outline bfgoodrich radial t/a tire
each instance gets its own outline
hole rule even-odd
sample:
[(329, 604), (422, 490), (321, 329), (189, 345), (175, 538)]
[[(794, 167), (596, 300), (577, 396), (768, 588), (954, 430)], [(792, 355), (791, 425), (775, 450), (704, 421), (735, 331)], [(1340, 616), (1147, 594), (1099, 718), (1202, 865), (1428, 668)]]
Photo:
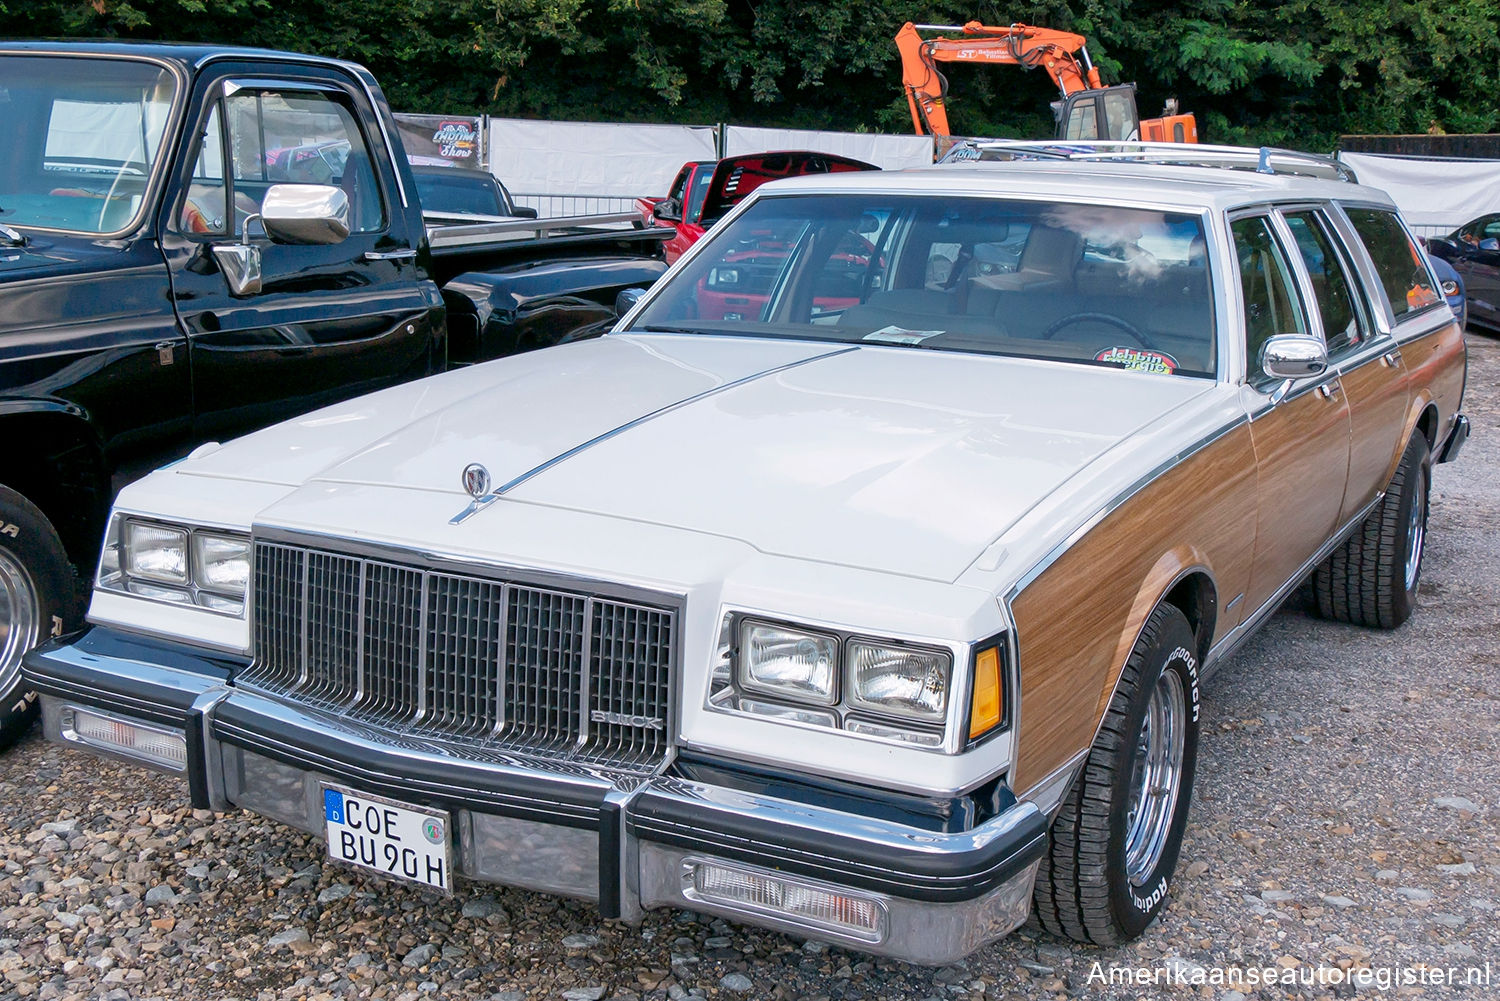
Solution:
[(1050, 845), (1039, 870), (1034, 897), (1039, 920), (1050, 933), (1095, 944), (1117, 944), (1140, 935), (1165, 906), (1189, 811), (1199, 731), (1198, 653), (1194, 634), (1182, 612), (1167, 604), (1153, 611), (1129, 657), (1093, 747), (1053, 825)]
[(1338, 549), (1314, 571), (1312, 582), (1318, 613), (1325, 618), (1371, 627), (1392, 629), (1402, 624), (1415, 608), (1426, 535), (1431, 467), (1430, 449), (1421, 433), (1412, 436), (1382, 502)]
[(14, 491), (0, 485), (0, 751), (14, 743), (32, 723), (37, 711), (35, 696), (20, 684), (21, 658), (38, 640), (60, 634), (77, 619), (75, 576), (55, 530), (40, 510)]

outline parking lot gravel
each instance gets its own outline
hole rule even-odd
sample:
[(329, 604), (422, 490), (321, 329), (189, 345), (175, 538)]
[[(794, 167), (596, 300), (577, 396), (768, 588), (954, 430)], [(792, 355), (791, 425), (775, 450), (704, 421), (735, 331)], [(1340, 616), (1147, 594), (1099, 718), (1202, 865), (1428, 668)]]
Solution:
[[(1475, 432), (1459, 462), (1436, 468), (1420, 608), (1400, 631), (1383, 633), (1317, 621), (1292, 602), (1208, 685), (1195, 803), (1170, 907), (1139, 941), (1119, 948), (1086, 947), (1050, 938), (1033, 923), (959, 964), (934, 971), (680, 912), (651, 912), (639, 927), (600, 920), (590, 904), (480, 886), (464, 886), (450, 899), (324, 863), (322, 841), (248, 814), (186, 811), (181, 783), (50, 746), (34, 733), (0, 762), (0, 999), (428, 999), (802, 999), (1157, 998), (1500, 997), (1500, 475), (1500, 339), (1471, 334), (1467, 410)], [(1344, 971), (1362, 968), (1371, 983), (1352, 983)]]

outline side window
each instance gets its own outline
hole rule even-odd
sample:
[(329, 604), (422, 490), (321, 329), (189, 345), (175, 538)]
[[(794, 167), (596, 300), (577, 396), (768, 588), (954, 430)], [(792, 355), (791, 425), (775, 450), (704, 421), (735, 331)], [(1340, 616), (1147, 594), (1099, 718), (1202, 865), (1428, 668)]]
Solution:
[(1245, 313), (1243, 319), (1246, 334), (1247, 368), (1250, 382), (1264, 381), (1260, 371), (1260, 352), (1269, 337), (1279, 334), (1308, 333), (1307, 327), (1285, 254), (1276, 240), (1267, 217), (1257, 216), (1236, 220), (1231, 224), (1236, 250)]
[(183, 233), (225, 235), (231, 230), (228, 208), (228, 191), (225, 180), (223, 160), (223, 140), (219, 109), (219, 105), (215, 104), (207, 121), (201, 137), (198, 157), (178, 217), (178, 227)]
[(350, 201), (351, 232), (376, 232), (385, 226), (384, 210), (371, 160), (352, 112), (331, 96), (316, 92), (242, 89), (224, 99), (232, 178), (237, 210), (257, 211), (268, 186), (278, 183), (309, 183), (341, 186)]
[(1064, 138), (1071, 140), (1085, 140), (1101, 138), (1098, 120), (1098, 100), (1093, 96), (1064, 103), (1063, 108), (1067, 118)]
[(1395, 214), (1386, 210), (1349, 207), (1346, 211), (1372, 259), (1393, 313), (1398, 320), (1405, 315), (1442, 302), (1421, 253), (1411, 241)]
[(1106, 138), (1124, 140), (1139, 139), (1139, 125), (1134, 94), (1126, 91), (1110, 91), (1103, 95), (1108, 132)]
[(714, 171), (711, 167), (706, 166), (698, 169), (693, 176), (693, 182), (688, 197), (688, 202), (683, 219), (692, 220), (700, 217), (703, 204), (711, 183)]
[(1330, 356), (1335, 356), (1363, 342), (1367, 329), (1356, 303), (1344, 259), (1336, 249), (1327, 227), (1320, 214), (1312, 211), (1287, 213), (1285, 218), (1294, 236), (1297, 246), (1310, 277)]

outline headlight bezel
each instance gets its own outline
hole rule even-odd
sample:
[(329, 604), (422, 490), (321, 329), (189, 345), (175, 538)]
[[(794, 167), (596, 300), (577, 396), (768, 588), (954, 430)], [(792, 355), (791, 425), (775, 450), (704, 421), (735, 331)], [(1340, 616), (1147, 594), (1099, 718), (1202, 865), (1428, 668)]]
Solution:
[[(156, 516), (116, 511), (111, 516), (94, 581), (96, 590), (138, 600), (242, 620), (246, 618), (249, 600), (252, 554), (250, 533), (208, 524), (190, 524)], [(179, 533), (183, 536), (183, 560), (185, 580), (176, 582), (133, 572), (129, 547), (132, 525), (152, 530)], [(201, 546), (212, 541), (243, 547), (246, 568), (244, 589), (240, 590), (208, 580), (200, 563)]]
[[(974, 642), (952, 641), (928, 637), (880, 635), (808, 619), (796, 620), (744, 607), (726, 606), (721, 609), (718, 656), (710, 675), (704, 706), (706, 710), (770, 722), (820, 733), (834, 733), (853, 739), (893, 745), (933, 753), (958, 754), (1010, 730), (1013, 720), (1009, 691), (1013, 683), (1007, 666), (1013, 662), (1008, 629)], [(741, 625), (748, 620), (794, 631), (834, 636), (838, 638), (837, 697), (832, 703), (798, 700), (783, 693), (748, 690), (741, 685)], [(945, 658), (946, 693), (942, 713), (919, 717), (895, 711), (868, 700), (855, 704), (851, 699), (851, 647), (854, 643)], [(1004, 705), (1000, 724), (974, 739), (968, 735), (975, 660), (981, 650), (996, 649), (1001, 662)], [(775, 703), (769, 707), (757, 703)]]

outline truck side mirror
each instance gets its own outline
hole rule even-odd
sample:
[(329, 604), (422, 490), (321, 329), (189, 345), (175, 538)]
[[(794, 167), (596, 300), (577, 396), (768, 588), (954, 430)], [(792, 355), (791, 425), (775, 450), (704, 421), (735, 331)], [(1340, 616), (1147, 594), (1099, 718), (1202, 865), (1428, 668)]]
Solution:
[(326, 245), (339, 243), (348, 237), (350, 230), (350, 206), (348, 196), (341, 188), (329, 185), (290, 183), (273, 184), (266, 192), (261, 205), (261, 220), (268, 237), (275, 243), (302, 245)]
[(538, 219), (538, 209), (534, 207), (518, 205), (514, 207), (511, 214), (517, 218)]
[(678, 223), (682, 222), (680, 205), (673, 199), (666, 199), (654, 206), (653, 215), (659, 222)]

